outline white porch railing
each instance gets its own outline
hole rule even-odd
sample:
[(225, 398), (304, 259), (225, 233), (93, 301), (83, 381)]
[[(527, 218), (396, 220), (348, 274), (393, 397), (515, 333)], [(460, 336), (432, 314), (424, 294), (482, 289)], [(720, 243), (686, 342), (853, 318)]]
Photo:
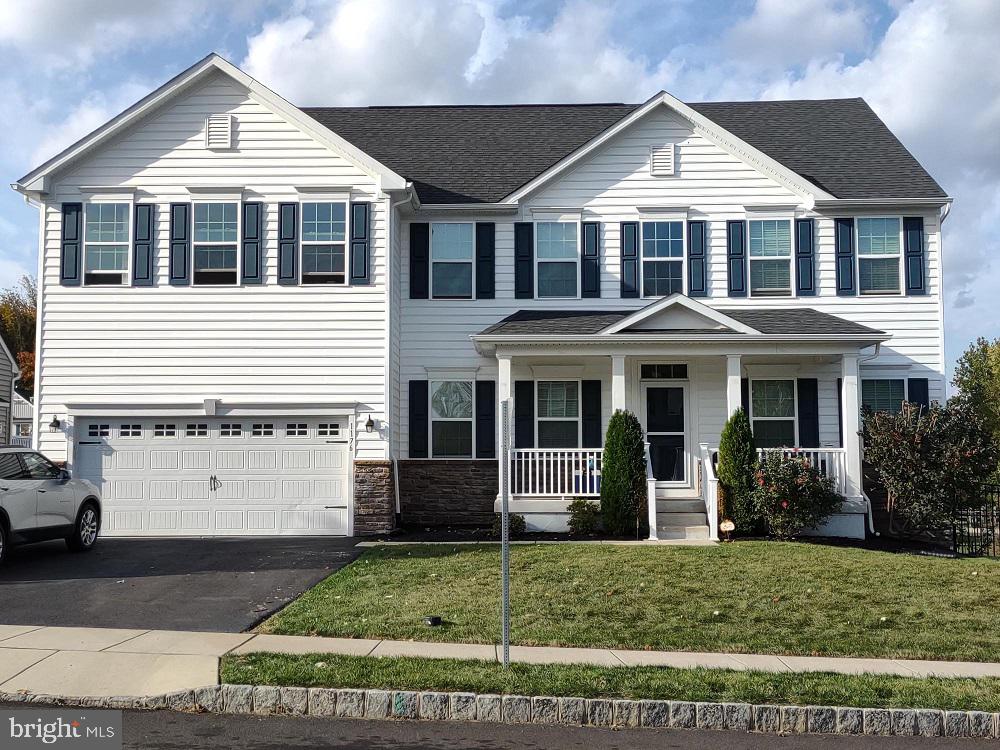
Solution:
[(758, 454), (762, 459), (766, 453), (773, 452), (781, 453), (786, 456), (796, 456), (806, 458), (818, 469), (821, 474), (834, 480), (834, 489), (840, 494), (846, 496), (847, 492), (847, 459), (846, 450), (842, 448), (767, 448), (758, 450)]
[(511, 494), (520, 496), (595, 497), (600, 495), (602, 449), (537, 449), (516, 449), (511, 451)]
[(10, 440), (10, 445), (21, 447), (31, 448), (32, 443), (31, 437), (13, 436)]
[(699, 447), (700, 451), (700, 469), (701, 495), (704, 503), (710, 531), (709, 538), (718, 541), (719, 535), (718, 479), (715, 472), (712, 452), (707, 443), (701, 443)]
[(647, 441), (644, 445), (644, 450), (646, 466), (646, 479), (649, 532), (649, 540), (654, 541), (658, 539), (657, 514), (656, 480), (653, 474), (651, 464), (650, 445)]

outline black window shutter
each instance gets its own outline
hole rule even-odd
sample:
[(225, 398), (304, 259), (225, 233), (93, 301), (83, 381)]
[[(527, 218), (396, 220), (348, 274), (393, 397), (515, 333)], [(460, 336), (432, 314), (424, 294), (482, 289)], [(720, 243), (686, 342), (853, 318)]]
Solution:
[(298, 254), (299, 250), (298, 235), (298, 203), (279, 203), (278, 281), (279, 285), (298, 285)]
[(154, 286), (154, 269), (155, 247), (154, 233), (155, 213), (155, 204), (137, 203), (134, 208), (133, 247), (133, 270), (132, 285), (139, 287)]
[(927, 289), (925, 269), (924, 232), (923, 217), (907, 217), (903, 219), (904, 239), (905, 289), (907, 295), (927, 295)]
[(741, 378), (741, 407), (749, 419), (750, 416), (750, 393), (749, 378)]
[(796, 295), (801, 296), (816, 296), (815, 272), (814, 225), (813, 219), (797, 219), (795, 223), (795, 261)]
[(747, 297), (746, 223), (742, 220), (729, 220), (727, 224), (727, 258), (728, 280), (728, 297)]
[(491, 222), (477, 222), (475, 226), (476, 287), (476, 299), (495, 299), (495, 224)]
[(858, 293), (855, 277), (854, 221), (851, 218), (834, 219), (835, 231), (836, 292), (840, 296), (854, 296)]
[(496, 453), (495, 447), (497, 434), (496, 417), (496, 386), (495, 381), (477, 380), (475, 384), (476, 443), (475, 453), (477, 458), (496, 458)]
[(349, 285), (367, 285), (371, 283), (371, 261), (370, 257), (371, 239), (371, 206), (370, 202), (353, 202), (350, 204), (351, 216), (350, 229), (351, 233), (350, 252), (350, 270)]
[(706, 221), (698, 221), (689, 221), (687, 225), (688, 233), (688, 297), (708, 297), (707, 278), (707, 250)]
[(243, 214), (242, 239), (242, 254), (243, 258), (242, 283), (249, 285), (259, 285), (263, 283), (263, 204), (259, 202), (245, 202), (242, 207)]
[(601, 401), (601, 380), (583, 380), (581, 386), (582, 406), (581, 410), (582, 424), (582, 448), (602, 448), (602, 436), (601, 425), (602, 412)]
[(534, 381), (514, 381), (514, 448), (534, 448)]
[(799, 446), (805, 448), (819, 448), (819, 437), (818, 380), (814, 378), (799, 378), (797, 381)]
[(930, 405), (929, 396), (929, 382), (927, 378), (909, 378), (907, 381), (907, 400), (911, 403), (918, 404), (928, 409)]
[(838, 430), (839, 446), (844, 448), (844, 443), (843, 428), (844, 424), (843, 419), (843, 405), (842, 382), (842, 378), (837, 378), (837, 400), (838, 422)]
[(191, 203), (176, 203), (170, 205), (169, 273), (169, 281), (171, 285), (182, 286), (190, 284), (191, 226)]
[(582, 245), (580, 277), (581, 298), (597, 298), (601, 297), (600, 282), (600, 222), (582, 222)]
[(83, 224), (83, 210), (82, 203), (62, 203), (62, 230), (60, 260), (60, 285), (76, 286), (81, 284), (81, 267)]
[(639, 298), (639, 222), (622, 222), (620, 226), (620, 242), (621, 264), (620, 293), (621, 298)]
[(408, 405), (409, 427), (409, 458), (428, 458), (428, 380), (409, 380), (409, 401)]
[(429, 282), (429, 224), (424, 222), (418, 222), (409, 224), (410, 240), (410, 267), (409, 271), (410, 299), (427, 299)]
[(515, 275), (515, 299), (530, 299), (534, 297), (534, 225), (530, 222), (515, 222), (514, 227)]

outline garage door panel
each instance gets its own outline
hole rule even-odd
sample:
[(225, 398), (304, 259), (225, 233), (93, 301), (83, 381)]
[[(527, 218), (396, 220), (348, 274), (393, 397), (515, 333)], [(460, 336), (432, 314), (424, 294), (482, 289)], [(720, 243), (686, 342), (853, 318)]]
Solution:
[(286, 449), (282, 453), (282, 468), (288, 470), (307, 470), (311, 468), (311, 451), (307, 449), (291, 450)]
[(246, 451), (243, 449), (235, 449), (231, 450), (216, 450), (216, 470), (244, 470), (246, 467)]
[(277, 450), (252, 450), (248, 451), (247, 469), (250, 471), (260, 471), (273, 472), (277, 467)]
[(180, 450), (170, 450), (156, 449), (149, 452), (150, 460), (150, 471), (167, 470), (175, 470), (181, 467)]
[(147, 454), (145, 450), (132, 448), (133, 449), (119, 449), (114, 451), (112, 458), (112, 465), (115, 470), (124, 471), (140, 471), (146, 468), (146, 458)]
[(162, 479), (150, 479), (148, 483), (148, 492), (151, 503), (166, 501), (175, 501), (180, 500), (180, 489), (178, 480)]
[(119, 479), (111, 481), (112, 489), (112, 496), (115, 500), (120, 502), (141, 501), (145, 498), (145, 483), (143, 479), (138, 478), (136, 479)]
[(210, 470), (212, 465), (212, 451), (206, 448), (201, 450), (189, 449), (182, 451), (182, 468), (186, 470)]
[(209, 533), (211, 526), (211, 513), (207, 510), (182, 510), (180, 515), (181, 517), (181, 524), (180, 528), (182, 532), (193, 532), (201, 534)]
[(211, 498), (211, 483), (206, 479), (197, 480), (193, 479), (186, 479), (181, 481), (182, 499), (186, 501), (197, 501), (208, 502)]
[(237, 501), (241, 503), (246, 499), (246, 481), (241, 479), (227, 479), (220, 479), (216, 486), (215, 496), (217, 501), (226, 502)]

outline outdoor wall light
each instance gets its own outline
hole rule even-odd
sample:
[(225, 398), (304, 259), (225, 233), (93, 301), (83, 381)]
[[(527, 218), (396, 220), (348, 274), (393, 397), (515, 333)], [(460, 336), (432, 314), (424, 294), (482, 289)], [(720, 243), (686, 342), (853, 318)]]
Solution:
[(50, 432), (54, 433), (59, 432), (61, 425), (59, 418), (54, 416), (52, 420), (49, 424), (49, 428)]
[(375, 423), (370, 414), (365, 424), (365, 429), (368, 434), (373, 433), (375, 428)]

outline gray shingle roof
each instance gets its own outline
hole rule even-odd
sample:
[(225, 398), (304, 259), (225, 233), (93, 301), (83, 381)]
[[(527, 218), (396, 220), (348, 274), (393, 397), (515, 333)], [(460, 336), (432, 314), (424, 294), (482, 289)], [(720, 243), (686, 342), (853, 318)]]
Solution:
[[(497, 202), (641, 106), (632, 104), (581, 104), (577, 105), (520, 105), (302, 108), (307, 114), (413, 183), (424, 203)], [(840, 198), (944, 198), (945, 193), (862, 99), (838, 99), (691, 104), (696, 110), (818, 186)]]
[[(595, 334), (633, 314), (637, 310), (521, 310), (481, 331), (479, 335), (493, 335), (517, 337), (545, 335), (586, 335)], [(877, 335), (883, 332), (810, 308), (742, 308), (719, 310), (724, 314), (766, 335)], [(657, 333), (711, 335), (736, 333), (731, 328), (699, 329), (672, 329), (660, 331), (645, 328), (625, 333)]]

